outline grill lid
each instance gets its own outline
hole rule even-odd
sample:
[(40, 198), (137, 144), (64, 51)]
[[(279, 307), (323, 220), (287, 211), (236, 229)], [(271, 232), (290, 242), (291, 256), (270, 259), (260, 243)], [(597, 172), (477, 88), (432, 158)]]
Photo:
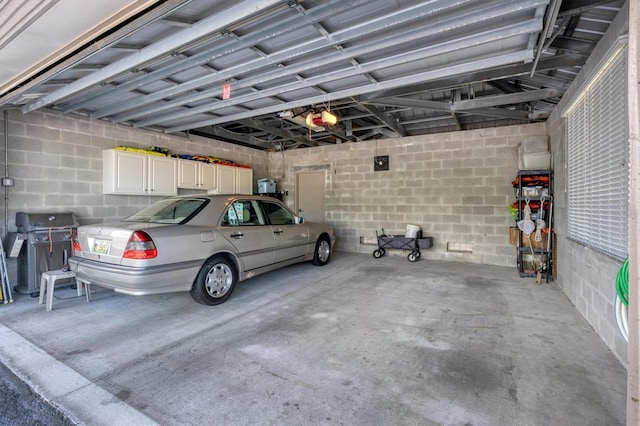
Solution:
[(66, 229), (75, 228), (79, 225), (73, 212), (31, 213), (25, 212), (16, 212), (16, 227), (18, 228), (18, 232), (23, 233), (34, 232), (34, 231), (54, 229)]

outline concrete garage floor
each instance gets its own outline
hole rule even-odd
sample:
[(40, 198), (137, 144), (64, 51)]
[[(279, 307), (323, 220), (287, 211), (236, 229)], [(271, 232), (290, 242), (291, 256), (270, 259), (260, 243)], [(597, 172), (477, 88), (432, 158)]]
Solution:
[(303, 424), (354, 425), (453, 424), (492, 425), (536, 424), (553, 425), (609, 425), (625, 423), (626, 371), (554, 283), (537, 285), (533, 279), (520, 279), (515, 269), (424, 260), (410, 264), (404, 256), (386, 256), (376, 261), (371, 255), (336, 253), (327, 267), (299, 264), (240, 283), (231, 299), (218, 307), (199, 306), (185, 293), (134, 298), (99, 289), (90, 304), (70, 290), (59, 290), (51, 313), (28, 296), (17, 295), (14, 304), (0, 306), (0, 359), (50, 401), (63, 407), (75, 421), (92, 425), (143, 424), (299, 425)]

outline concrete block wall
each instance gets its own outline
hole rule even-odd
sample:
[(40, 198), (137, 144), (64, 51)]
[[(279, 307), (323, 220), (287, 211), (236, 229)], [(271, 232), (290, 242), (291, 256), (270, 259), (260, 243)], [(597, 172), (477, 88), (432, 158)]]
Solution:
[[(328, 169), (325, 196), (326, 222), (335, 228), (337, 239), (336, 248), (343, 251), (369, 253), (376, 249), (375, 245), (361, 244), (361, 237), (374, 237), (382, 228), (389, 234), (404, 234), (407, 224), (420, 225), (424, 234), (434, 237), (435, 247), (422, 252), (425, 258), (507, 266), (516, 266), (515, 248), (509, 244), (509, 228), (513, 223), (507, 206), (514, 201), (514, 192), (511, 184), (517, 172), (517, 164), (513, 154), (514, 148), (527, 137), (545, 135), (545, 123), (533, 124), (391, 139), (387, 139), (309, 148), (270, 154), (270, 177), (278, 179), (278, 190), (289, 191), (288, 204), (295, 209), (295, 172), (321, 168)], [(389, 155), (390, 171), (373, 171), (373, 158), (377, 155)], [(403, 254), (394, 249), (393, 254)]]
[[(155, 201), (157, 197), (141, 196), (103, 195), (102, 190), (102, 151), (120, 145), (142, 148), (157, 146), (168, 148), (171, 152), (210, 155), (249, 165), (254, 168), (254, 179), (266, 176), (268, 168), (268, 156), (264, 151), (239, 146), (195, 136), (186, 137), (163, 134), (81, 117), (66, 117), (55, 111), (36, 112), (25, 115), (16, 110), (10, 110), (8, 117), (8, 162), (9, 176), (15, 179), (15, 186), (8, 189), (8, 232), (15, 231), (15, 214), (19, 211), (73, 211), (81, 224), (102, 222), (120, 219)], [(0, 144), (1, 158), (4, 159), (4, 115), (0, 113)], [(3, 220), (2, 235), (6, 232)]]
[(586, 319), (616, 356), (626, 365), (628, 346), (618, 332), (615, 320), (614, 305), (616, 295), (615, 282), (617, 273), (621, 266), (621, 262), (567, 238), (568, 199), (567, 194), (567, 175), (566, 171), (567, 157), (566, 123), (561, 114), (589, 81), (589, 77), (596, 73), (601, 62), (611, 47), (616, 44), (619, 36), (627, 33), (628, 23), (628, 3), (618, 15), (564, 96), (554, 112), (547, 121), (547, 126), (554, 164), (554, 210), (557, 254), (556, 259), (558, 284), (577, 309)]

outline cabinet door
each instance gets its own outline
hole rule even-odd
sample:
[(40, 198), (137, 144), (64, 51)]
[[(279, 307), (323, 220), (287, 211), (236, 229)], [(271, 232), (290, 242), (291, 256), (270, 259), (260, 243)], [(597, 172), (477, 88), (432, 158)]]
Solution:
[(236, 171), (235, 191), (239, 194), (253, 194), (253, 170), (246, 168), (236, 168), (235, 173)]
[(236, 185), (235, 184), (235, 177), (236, 179), (235, 170), (237, 168), (230, 166), (218, 165), (217, 168), (218, 185), (217, 192), (219, 194), (234, 194)]
[(103, 193), (110, 194), (145, 195), (147, 192), (147, 161), (146, 156), (138, 154), (115, 150), (107, 150), (103, 152)]
[(199, 171), (199, 164), (194, 161), (178, 159), (178, 188), (199, 189), (199, 184), (200, 182), (198, 173)]
[(217, 189), (217, 165), (213, 164), (200, 163), (199, 188), (211, 191)]
[(173, 158), (150, 156), (148, 156), (149, 162), (149, 184), (148, 195), (162, 196), (177, 195), (177, 160)]

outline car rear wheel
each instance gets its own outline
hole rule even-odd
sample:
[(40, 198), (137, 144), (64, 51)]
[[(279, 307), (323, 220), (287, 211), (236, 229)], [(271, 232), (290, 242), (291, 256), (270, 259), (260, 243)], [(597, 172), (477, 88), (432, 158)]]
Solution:
[(190, 292), (193, 299), (200, 304), (209, 305), (216, 305), (224, 302), (229, 298), (234, 288), (237, 281), (237, 274), (235, 266), (231, 261), (224, 257), (216, 256), (207, 261), (202, 267)]
[(321, 236), (318, 240), (315, 249), (314, 257), (312, 261), (313, 264), (319, 266), (323, 266), (327, 264), (329, 260), (331, 252), (331, 247), (330, 242), (327, 236)]

